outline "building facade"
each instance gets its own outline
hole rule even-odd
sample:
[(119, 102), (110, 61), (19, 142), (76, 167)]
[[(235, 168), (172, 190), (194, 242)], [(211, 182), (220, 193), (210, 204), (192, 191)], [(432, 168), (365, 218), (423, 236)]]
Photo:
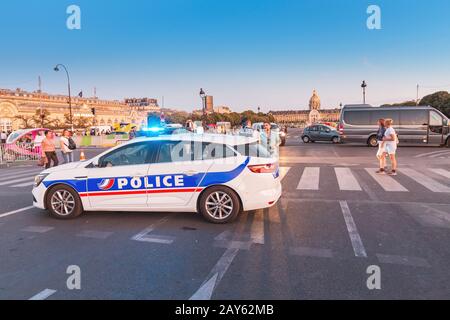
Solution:
[(338, 122), (340, 115), (340, 108), (328, 109), (321, 109), (321, 101), (319, 95), (315, 89), (309, 101), (309, 110), (299, 110), (277, 111), (272, 111), (270, 112), (274, 117), (277, 123), (288, 124), (311, 124), (321, 122)]
[[(18, 89), (12, 90), (0, 89), (0, 131), (12, 131), (27, 127), (41, 127), (39, 121), (33, 121), (32, 118), (39, 118), (39, 114), (45, 113), (49, 116), (47, 120), (65, 127), (69, 125), (67, 120), (69, 113), (68, 96), (62, 95), (53, 95), (41, 92), (29, 92)], [(83, 119), (91, 125), (112, 125), (123, 122), (141, 125), (146, 123), (148, 112), (154, 112), (160, 110), (156, 100), (144, 98), (140, 102), (145, 101), (146, 103), (137, 103), (121, 101), (101, 100), (97, 98), (81, 98), (77, 96), (71, 98), (72, 110), (72, 118), (75, 125), (78, 120)]]

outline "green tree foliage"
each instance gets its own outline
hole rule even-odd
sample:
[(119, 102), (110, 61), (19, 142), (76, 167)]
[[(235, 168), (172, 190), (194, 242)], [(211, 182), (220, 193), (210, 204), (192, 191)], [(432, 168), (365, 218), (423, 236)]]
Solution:
[(446, 91), (440, 91), (426, 96), (422, 98), (421, 102), (420, 100), (420, 105), (428, 105), (433, 107), (439, 110), (443, 113), (448, 117), (450, 117), (450, 94)]

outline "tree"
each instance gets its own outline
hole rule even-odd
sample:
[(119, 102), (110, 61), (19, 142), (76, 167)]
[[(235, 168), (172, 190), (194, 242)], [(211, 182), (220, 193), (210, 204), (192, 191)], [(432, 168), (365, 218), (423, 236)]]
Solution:
[(420, 100), (420, 105), (428, 105), (433, 107), (439, 110), (443, 113), (448, 117), (450, 117), (450, 94), (446, 91), (440, 91), (426, 96), (422, 98), (421, 102)]
[(38, 108), (35, 113), (33, 117), (33, 121), (36, 126), (43, 127), (45, 128), (51, 126), (53, 120), (50, 119), (50, 113), (48, 110), (44, 109), (41, 111), (42, 110)]
[(33, 116), (25, 115), (18, 115), (14, 118), (22, 122), (21, 128), (23, 129), (32, 128), (34, 124), (34, 120)]

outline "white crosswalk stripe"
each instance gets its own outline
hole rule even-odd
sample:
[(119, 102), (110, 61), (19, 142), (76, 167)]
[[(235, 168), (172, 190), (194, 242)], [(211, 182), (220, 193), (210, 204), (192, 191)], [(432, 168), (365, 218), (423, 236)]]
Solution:
[(0, 177), (0, 183), (2, 182), (6, 182), (11, 180), (12, 179), (25, 178), (27, 177), (31, 179), (34, 178), (35, 175), (39, 173), (26, 173), (24, 174), (20, 174), (12, 176), (6, 177)]
[(17, 183), (19, 183), (32, 180), (34, 179), (34, 176), (31, 177), (29, 176), (25, 177), (23, 177), (18, 179), (3, 181), (4, 182), (0, 182), (0, 186), (9, 185)]
[(373, 168), (367, 168), (365, 169), (369, 174), (385, 191), (390, 192), (409, 192), (407, 191), (409, 190), (404, 187), (392, 177), (386, 174), (382, 175), (376, 173), (377, 169)]
[(0, 181), (2, 181), (6, 179), (10, 179), (11, 178), (24, 176), (28, 175), (29, 176), (33, 176), (37, 174), (43, 170), (41, 169), (35, 169), (31, 170), (27, 170), (14, 172), (6, 171), (4, 172), (0, 171)]
[(319, 190), (319, 185), (320, 167), (305, 167), (301, 178), (299, 183), (297, 187), (298, 190)]
[(360, 184), (358, 182), (353, 174), (349, 168), (344, 168), (338, 167), (340, 168), (335, 168), (335, 172), (340, 190), (345, 191), (362, 191)]
[(428, 169), (431, 171), (439, 175), (447, 178), (450, 179), (450, 171), (443, 169)]
[[(401, 175), (405, 175), (432, 192), (439, 193), (445, 193), (450, 192), (450, 187), (430, 177), (425, 174), (409, 168), (403, 168), (399, 171)], [(355, 175), (351, 168), (343, 167), (337, 167), (334, 171), (340, 191), (362, 191), (361, 182), (357, 179), (366, 179), (364, 175)], [(376, 173), (377, 168), (365, 168), (365, 172), (376, 182), (383, 191), (390, 192), (410, 192), (410, 190), (403, 185), (394, 177), (387, 175), (381, 175)], [(298, 183), (297, 190), (307, 190), (320, 191), (320, 177), (321, 167), (305, 167)], [(431, 168), (427, 170), (446, 178), (450, 178), (450, 171), (443, 169)], [(333, 179), (328, 175), (324, 174), (323, 179)]]
[(34, 185), (34, 181), (29, 181), (27, 182), (15, 185), (10, 186), (13, 188), (25, 187), (32, 186)]
[(435, 180), (429, 177), (428, 176), (417, 171), (409, 168), (405, 168), (401, 170), (403, 171), (402, 172), (412, 179), (426, 188), (433, 192), (440, 192), (445, 193), (449, 192), (450, 194), (450, 187), (446, 186)]

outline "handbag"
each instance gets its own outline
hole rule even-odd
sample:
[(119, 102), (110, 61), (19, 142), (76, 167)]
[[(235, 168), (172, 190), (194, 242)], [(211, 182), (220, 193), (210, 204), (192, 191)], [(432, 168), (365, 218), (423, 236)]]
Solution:
[(46, 156), (42, 156), (39, 160), (38, 165), (39, 166), (43, 167), (44, 166), (48, 163), (48, 160)]

